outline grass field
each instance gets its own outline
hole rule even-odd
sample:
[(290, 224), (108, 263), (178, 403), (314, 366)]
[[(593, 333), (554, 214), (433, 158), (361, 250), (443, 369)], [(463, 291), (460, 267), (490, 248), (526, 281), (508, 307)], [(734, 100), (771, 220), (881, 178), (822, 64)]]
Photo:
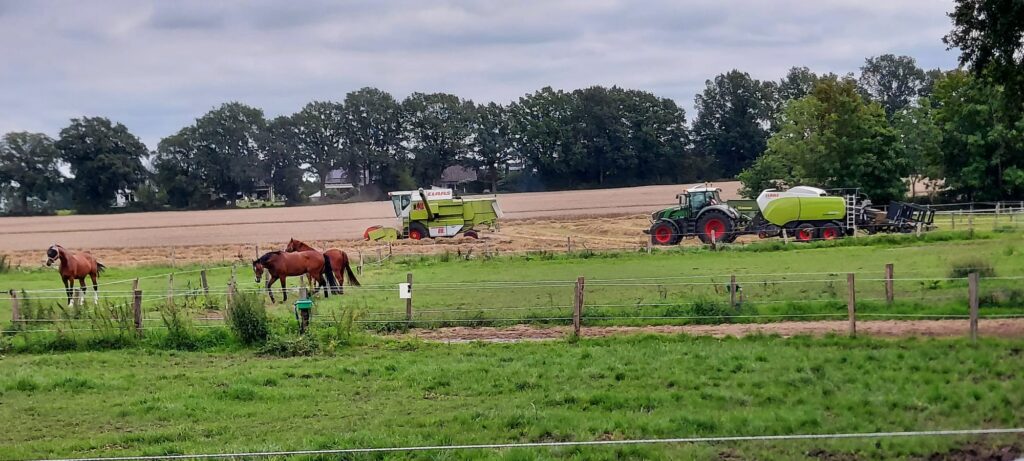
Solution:
[[(1022, 342), (983, 341), (978, 347), (952, 340), (901, 341), (753, 337), (741, 339), (642, 336), (573, 342), (443, 345), (408, 342), (369, 342), (326, 357), (274, 359), (242, 354), (116, 352), (10, 356), (0, 360), (0, 419), (8, 422), (0, 438), (3, 459), (69, 456), (187, 453), (504, 442), (885, 431), (1021, 426), (1024, 407)], [(790, 442), (409, 454), (411, 459), (624, 459), (749, 458), (766, 459), (804, 459), (808, 453), (831, 454), (839, 459), (892, 459), (943, 453), (968, 442), (966, 438), (918, 438), (874, 441)], [(1021, 446), (1022, 438), (983, 439), (983, 444)]]
[[(316, 313), (326, 319), (342, 311), (354, 311), (360, 320), (382, 329), (405, 326), (405, 301), (398, 298), (397, 284), (414, 274), (414, 322), (423, 326), (475, 324), (499, 325), (525, 321), (563, 323), (570, 315), (576, 276), (586, 276), (586, 321), (592, 324), (615, 324), (703, 322), (702, 315), (714, 321), (724, 313), (733, 315), (728, 321), (774, 321), (808, 315), (845, 316), (847, 272), (857, 273), (858, 311), (866, 316), (966, 315), (967, 282), (955, 270), (977, 266), (984, 271), (981, 295), (984, 316), (1024, 313), (1024, 290), (1019, 277), (1024, 276), (1024, 233), (980, 233), (969, 239), (966, 233), (937, 233), (920, 240), (912, 236), (886, 236), (807, 246), (770, 243), (717, 252), (683, 248), (653, 252), (559, 255), (550, 252), (524, 256), (475, 257), (467, 261), (456, 253), (392, 260), (381, 266), (366, 266), (361, 288), (348, 286), (345, 295), (319, 301)], [(158, 307), (166, 303), (169, 267), (154, 266), (111, 270), (101, 280), (127, 280), (100, 288), (105, 301), (127, 300), (131, 277), (140, 277), (147, 320), (155, 318)], [(179, 300), (188, 299), (200, 318), (224, 305), (223, 298), (231, 267), (210, 267), (208, 277), (212, 293), (208, 301), (201, 293), (197, 266), (178, 268), (172, 280)], [(59, 279), (54, 272), (35, 270), (4, 273), (0, 288), (27, 290), (37, 305), (64, 305)], [(883, 276), (885, 263), (895, 264), (895, 304), (886, 305)], [(735, 273), (744, 301), (738, 311), (729, 310), (728, 278)], [(257, 290), (251, 269), (242, 262), (237, 269), (240, 290)], [(0, 318), (10, 319), (10, 300), (0, 301)], [(291, 316), (290, 308), (279, 304), (271, 312), (281, 317)]]

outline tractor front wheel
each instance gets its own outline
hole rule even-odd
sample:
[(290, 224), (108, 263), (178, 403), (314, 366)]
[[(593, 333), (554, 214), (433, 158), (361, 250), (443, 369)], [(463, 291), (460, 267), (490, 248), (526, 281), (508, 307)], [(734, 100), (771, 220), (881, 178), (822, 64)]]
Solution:
[(659, 245), (673, 245), (678, 243), (681, 237), (676, 227), (673, 223), (666, 221), (659, 221), (653, 225), (650, 231), (652, 242)]
[(732, 219), (723, 212), (712, 210), (704, 213), (699, 219), (697, 223), (697, 232), (701, 241), (706, 244), (710, 244), (713, 240), (717, 243), (727, 243), (734, 240), (734, 223)]
[(413, 240), (420, 240), (424, 238), (428, 238), (429, 234), (426, 228), (423, 224), (416, 222), (410, 224), (409, 229), (408, 237)]

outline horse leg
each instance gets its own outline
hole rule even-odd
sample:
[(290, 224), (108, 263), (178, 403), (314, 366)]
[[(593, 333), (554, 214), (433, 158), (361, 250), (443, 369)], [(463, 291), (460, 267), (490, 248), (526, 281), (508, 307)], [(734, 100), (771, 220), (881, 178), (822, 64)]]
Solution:
[(95, 272), (90, 274), (90, 276), (94, 291), (94, 304), (98, 306), (98, 290), (97, 275)]
[(287, 294), (285, 277), (283, 275), (280, 279), (281, 291), (282, 289), (283, 302), (286, 303), (287, 301)]
[(73, 286), (73, 282), (70, 282), (69, 278), (62, 276), (62, 280), (64, 284), (67, 297), (67, 304), (69, 308), (74, 306), (72, 298), (72, 294), (74, 289)]
[(272, 285), (277, 279), (276, 275), (271, 274), (267, 281), (267, 283), (266, 288), (272, 303), (276, 303), (276, 301), (273, 295), (272, 289)]
[(80, 296), (81, 305), (84, 305), (85, 300), (87, 292), (87, 289), (85, 285), (85, 277), (83, 276), (78, 279), (81, 292), (81, 298)]
[(321, 270), (319, 277), (319, 281), (320, 285), (323, 289), (324, 295), (325, 298), (329, 298), (332, 287), (328, 283), (324, 275), (325, 271)]

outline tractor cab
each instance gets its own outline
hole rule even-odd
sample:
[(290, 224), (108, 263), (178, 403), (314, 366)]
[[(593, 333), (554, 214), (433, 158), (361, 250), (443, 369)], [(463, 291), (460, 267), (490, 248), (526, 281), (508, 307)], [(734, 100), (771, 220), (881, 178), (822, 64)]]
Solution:
[(686, 212), (686, 217), (694, 217), (703, 209), (708, 206), (718, 205), (723, 203), (720, 197), (720, 189), (706, 186), (695, 186), (678, 195), (680, 210)]

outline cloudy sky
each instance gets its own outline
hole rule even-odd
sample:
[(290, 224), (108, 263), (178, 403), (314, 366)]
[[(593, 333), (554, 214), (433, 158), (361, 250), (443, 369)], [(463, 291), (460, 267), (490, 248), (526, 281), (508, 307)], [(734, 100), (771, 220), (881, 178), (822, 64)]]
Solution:
[(347, 91), (373, 85), (402, 98), (412, 92), (450, 92), (478, 101), (507, 102), (543, 86), (570, 89), (598, 84), (645, 89), (676, 100), (691, 112), (693, 97), (710, 77), (736, 67), (762, 79), (779, 79), (790, 66), (804, 65), (818, 72), (855, 72), (866, 57), (886, 53), (914, 55), (922, 68), (955, 67), (957, 57), (940, 42), (951, 25), (945, 15), (953, 2), (933, 0), (699, 0), (689, 1), (561, 0), (439, 1), (405, 0), (353, 1), (301, 0), (154, 1), (0, 0), (0, 133), (18, 130), (40, 131), (55, 136), (71, 117), (102, 115), (124, 123), (150, 146), (215, 106), (232, 99), (263, 108), (269, 116), (295, 112), (310, 100), (341, 100)]

